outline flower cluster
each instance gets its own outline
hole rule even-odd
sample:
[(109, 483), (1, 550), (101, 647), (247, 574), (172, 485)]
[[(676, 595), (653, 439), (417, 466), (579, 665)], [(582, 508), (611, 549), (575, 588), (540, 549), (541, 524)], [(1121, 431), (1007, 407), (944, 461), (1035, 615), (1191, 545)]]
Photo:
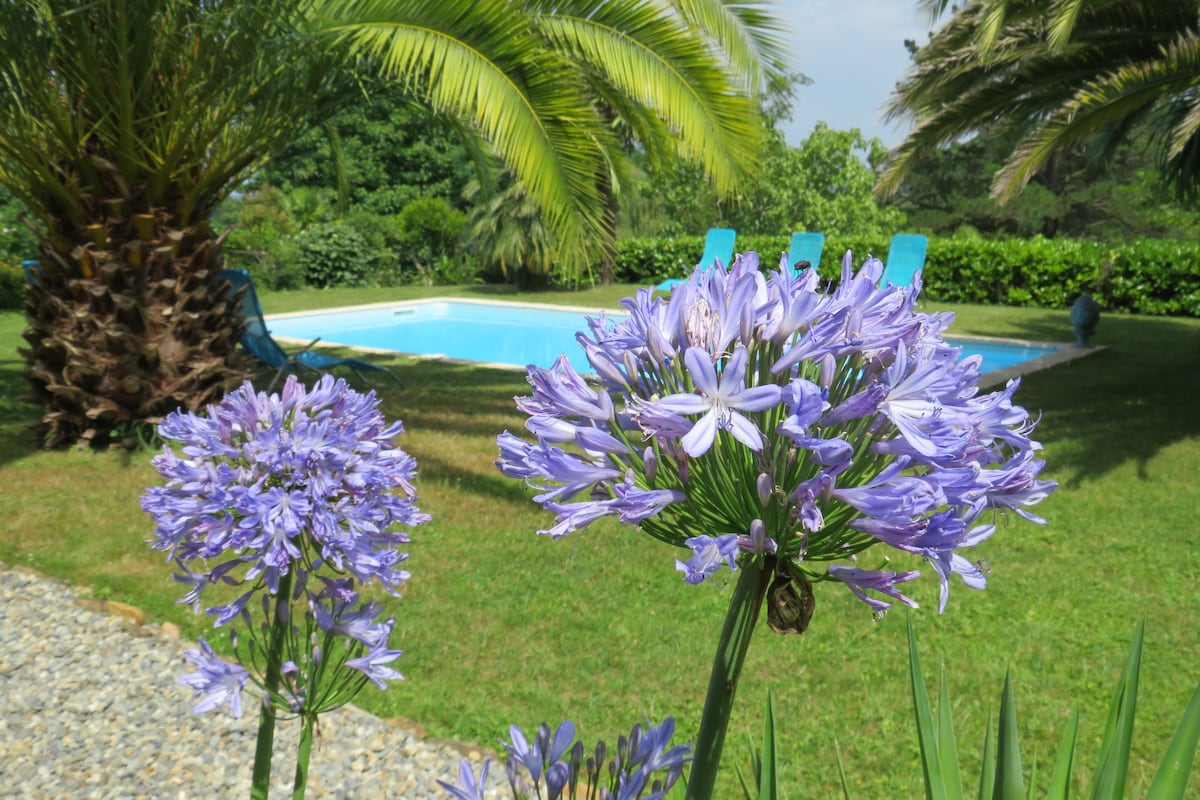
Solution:
[[(574, 724), (564, 720), (553, 733), (546, 723), (540, 725), (536, 736), (531, 743), (517, 725), (510, 728), (510, 741), (502, 745), (507, 753), (506, 773), (515, 798), (536, 797), (548, 800), (661, 800), (679, 779), (685, 766), (691, 759), (691, 747), (687, 745), (670, 746), (674, 731), (674, 719), (669, 717), (660, 726), (635, 724), (628, 737), (620, 735), (615, 751), (610, 751), (603, 741), (598, 742), (593, 753), (588, 753), (582, 742), (576, 741)], [(464, 759), (460, 764), (457, 784), (437, 781), (454, 800), (483, 800), (491, 759), (485, 760), (478, 778), (473, 774), (469, 760)]]
[[(401, 654), (388, 646), (395, 619), (383, 617), (384, 605), (360, 598), (358, 587), (374, 581), (394, 597), (409, 575), (401, 566), (408, 556), (397, 549), (410, 540), (402, 526), (415, 526), (429, 519), (414, 506), (415, 460), (393, 443), (403, 426), (385, 421), (374, 393), (359, 394), (342, 381), (325, 376), (308, 390), (293, 375), (277, 395), (258, 394), (249, 383), (209, 408), (206, 416), (180, 412), (169, 415), (157, 429), (164, 439), (179, 443), (179, 454), (168, 446), (152, 460), (166, 485), (149, 488), (140, 502), (157, 524), (152, 549), (164, 551), (179, 570), (174, 578), (189, 589), (181, 601), (199, 611), (204, 591), (220, 583), (235, 588), (233, 601), (207, 608), (217, 628), (241, 619), (250, 638), (249, 657), (258, 669), (253, 673), (221, 662), (206, 641), (186, 655), (198, 670), (180, 679), (197, 693), (196, 711), (206, 711), (228, 702), (235, 713), (241, 714), (241, 692), (248, 678), (271, 672), (264, 660), (279, 657), (277, 688), (260, 684), (277, 706), (295, 713), (314, 714), (345, 703), (368, 679), (381, 687), (402, 676), (388, 665)], [(282, 631), (269, 647), (257, 640), (278, 625)], [(250, 619), (262, 607), (260, 626)]]
[(691, 557), (676, 564), (688, 582), (698, 583), (745, 557), (763, 557), (783, 582), (794, 581), (809, 598), (815, 581), (839, 581), (880, 614), (895, 600), (915, 606), (898, 588), (919, 573), (883, 569), (886, 559), (860, 567), (860, 553), (877, 544), (927, 560), (939, 577), (943, 610), (952, 573), (974, 588), (985, 587), (985, 568), (961, 554), (992, 536), (996, 516), (1008, 511), (1041, 523), (1029, 510), (1056, 486), (1038, 477), (1042, 467), (1029, 413), (1012, 402), (1017, 380), (995, 393), (979, 393), (979, 357), (964, 357), (941, 337), (953, 315), (917, 312), (920, 277), (910, 286), (879, 286), (883, 264), (870, 258), (856, 274), (848, 252), (836, 288), (820, 287), (815, 270), (763, 274), (754, 253), (739, 256), (729, 270), (697, 270), (665, 300), (644, 289), (622, 303), (628, 316), (618, 323), (599, 315), (577, 337), (597, 378), (585, 379), (562, 357), (550, 369), (528, 368), (532, 396), (517, 398), (533, 443), (505, 431), (498, 439), (501, 473), (525, 480), (556, 522), (540, 533), (563, 537), (604, 516), (614, 516), (666, 542), (691, 550)]

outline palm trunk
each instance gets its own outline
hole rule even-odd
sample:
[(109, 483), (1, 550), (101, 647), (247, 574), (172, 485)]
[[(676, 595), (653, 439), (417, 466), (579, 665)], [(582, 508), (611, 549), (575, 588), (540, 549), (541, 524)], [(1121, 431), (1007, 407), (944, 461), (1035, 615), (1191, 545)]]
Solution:
[(237, 309), (227, 302), (216, 277), (220, 267), (219, 242), (209, 238), (207, 220), (180, 230), (166, 213), (121, 215), (121, 201), (107, 203), (99, 225), (51, 233), (43, 248), (39, 272), (26, 298), (25, 357), (33, 401), (43, 407), (42, 423), (47, 446), (73, 442), (98, 446), (133, 443), (139, 421), (152, 422), (181, 407), (193, 411), (219, 399), (244, 376), (234, 352), (241, 324)]

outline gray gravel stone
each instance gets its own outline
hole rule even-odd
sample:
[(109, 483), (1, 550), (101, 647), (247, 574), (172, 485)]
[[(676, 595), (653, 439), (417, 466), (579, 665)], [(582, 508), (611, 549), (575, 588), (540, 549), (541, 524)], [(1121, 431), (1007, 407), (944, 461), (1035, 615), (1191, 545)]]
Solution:
[[(156, 627), (135, 626), (127, 618), (81, 606), (71, 586), (21, 569), (3, 569), (0, 564), (0, 798), (26, 800), (96, 799), (101, 800), (189, 800), (248, 796), (257, 723), (252, 701), (240, 720), (223, 710), (201, 715), (191, 713), (191, 690), (178, 684), (177, 677), (190, 669), (182, 653), (196, 644), (180, 641)], [(435, 780), (454, 781), (460, 759), (470, 752), (477, 773), (482, 749), (426, 740), (416, 733), (349, 706), (320, 717), (320, 733), (311, 756), (307, 798), (442, 800), (446, 795)], [(279, 721), (276, 731), (276, 754), (272, 770), (272, 796), (290, 797), (299, 723)], [(495, 764), (489, 777), (489, 799), (509, 796), (500, 786), (504, 770)]]

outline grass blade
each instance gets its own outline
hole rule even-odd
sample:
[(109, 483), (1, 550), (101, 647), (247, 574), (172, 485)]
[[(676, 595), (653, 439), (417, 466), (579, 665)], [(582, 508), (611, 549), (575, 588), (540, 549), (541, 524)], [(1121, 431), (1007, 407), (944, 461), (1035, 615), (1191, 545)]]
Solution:
[(993, 798), (997, 800), (1025, 800), (1025, 794), (1019, 746), (1015, 700), (1011, 679), (1011, 673), (1007, 673), (1002, 696), (1000, 713)]
[(835, 755), (837, 763), (840, 783), (842, 791), (843, 800), (851, 800), (851, 796), (840, 752), (840, 747), (835, 736), (834, 742), (835, 748)]
[(1178, 800), (1184, 797), (1198, 744), (1200, 744), (1200, 686), (1198, 686), (1171, 741), (1146, 795), (1146, 800)]
[(753, 787), (748, 781), (741, 764), (735, 762), (735, 771), (740, 782), (745, 800), (756, 800), (758, 781), (761, 770), (760, 755), (748, 730), (746, 736), (746, 742), (749, 753), (750, 765), (750, 772), (755, 781)]
[(917, 727), (924, 774), (927, 800), (948, 800), (943, 780), (937, 745), (937, 731), (934, 724), (925, 682), (920, 664), (911, 614), (908, 619), (908, 640), (910, 655), (910, 674)]
[(996, 770), (996, 761), (997, 757), (995, 740), (993, 736), (992, 721), (989, 715), (986, 730), (979, 788), (978, 800), (992, 800), (993, 794)]
[(956, 743), (953, 728), (952, 709), (944, 667), (940, 674), (939, 697), (939, 704), (937, 712), (937, 742), (942, 778), (948, 797), (958, 799), (962, 798), (963, 794)]
[(1144, 635), (1144, 620), (1138, 625), (1122, 677), (1115, 692), (1102, 742), (1100, 757), (1095, 780), (1090, 796), (1094, 800), (1120, 800), (1123, 794), (1131, 746), (1140, 664)]
[(1071, 716), (1058, 749), (1056, 764), (1047, 793), (1046, 800), (1069, 800), (1074, 751), (1077, 737), (1079, 713), (1077, 708)]
[(758, 781), (759, 789), (758, 800), (777, 800), (777, 758), (772, 696), (768, 689), (764, 723), (764, 731), (761, 752), (759, 758)]
[(753, 741), (747, 736), (750, 754), (750, 771), (754, 781), (753, 786), (748, 780), (740, 764), (734, 766), (746, 800), (778, 800), (778, 792), (777, 753), (772, 695), (768, 689), (764, 721), (764, 730), (761, 749), (755, 747)]

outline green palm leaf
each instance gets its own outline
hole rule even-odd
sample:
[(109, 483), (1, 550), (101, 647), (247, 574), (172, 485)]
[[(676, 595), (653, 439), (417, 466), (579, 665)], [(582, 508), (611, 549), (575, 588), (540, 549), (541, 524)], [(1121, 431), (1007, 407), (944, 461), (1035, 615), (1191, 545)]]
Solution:
[[(1101, 2), (1078, 0), (979, 0), (960, 7), (916, 55), (914, 67), (900, 83), (888, 106), (889, 119), (911, 119), (913, 128), (895, 151), (877, 187), (881, 195), (891, 194), (923, 155), (942, 145), (976, 133), (1017, 134), (1018, 144), (994, 182), (994, 193), (1003, 199), (1011, 197), (1060, 152), (1093, 139), (1104, 145), (1098, 152), (1108, 154), (1139, 118), (1161, 114), (1171, 133), (1159, 143), (1164, 160), (1171, 159), (1175, 185), (1186, 193), (1200, 181), (1200, 159), (1193, 157), (1199, 147), (1200, 109), (1195, 100), (1200, 77), (1195, 42), (1200, 32), (1200, 16), (1191, 0), (1108, 0)], [(937, 14), (946, 11), (946, 4), (929, 0), (924, 7)]]
[(606, 170), (605, 148), (607, 133), (599, 124), (570, 64), (542, 44), (523, 15), (512, 13), (511, 5), (501, 0), (457, 0), (437, 4), (397, 0), (362, 0), (322, 4), (317, 27), (378, 65), (383, 74), (424, 97), (437, 111), (462, 117), (477, 127), (531, 192), (559, 237), (564, 253), (583, 261), (595, 253), (595, 244), (603, 235), (602, 200), (597, 188), (597, 174)]
[(535, 17), (536, 24), (554, 48), (602, 76), (605, 83), (657, 115), (670, 130), (677, 132), (678, 149), (683, 156), (699, 161), (722, 193), (730, 192), (758, 153), (761, 128), (754, 103), (733, 84), (731, 74), (718, 66), (704, 46), (703, 40), (693, 35), (682, 35), (677, 18), (661, 15), (661, 9), (638, 0), (619, 0), (601, 5), (585, 17), (562, 11)]

